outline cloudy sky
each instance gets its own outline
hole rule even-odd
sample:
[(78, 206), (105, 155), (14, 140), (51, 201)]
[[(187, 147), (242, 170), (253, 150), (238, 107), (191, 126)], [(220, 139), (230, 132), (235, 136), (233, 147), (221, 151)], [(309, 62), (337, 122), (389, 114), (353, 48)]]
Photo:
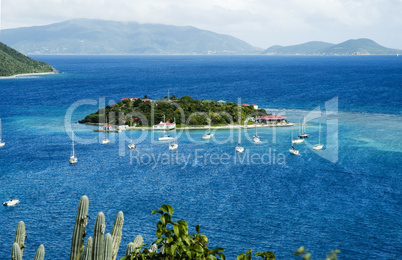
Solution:
[(335, 43), (339, 43), (349, 39), (364, 38), (369, 38), (386, 47), (402, 49), (402, 0), (1, 0), (1, 29), (49, 24), (75, 18), (91, 18), (120, 21), (134, 21), (142, 23), (158, 23), (181, 26), (190, 25), (200, 28), (237, 37), (257, 47), (265, 48), (275, 45), (293, 45), (315, 40)]

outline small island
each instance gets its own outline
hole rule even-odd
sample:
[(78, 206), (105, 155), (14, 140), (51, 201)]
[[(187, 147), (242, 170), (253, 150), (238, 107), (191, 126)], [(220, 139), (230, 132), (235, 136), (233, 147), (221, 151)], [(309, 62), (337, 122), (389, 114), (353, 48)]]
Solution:
[(24, 74), (50, 73), (58, 72), (52, 66), (44, 62), (38, 61), (26, 56), (14, 49), (9, 47), (1, 42), (0, 45), (0, 77), (9, 77)]
[[(194, 99), (189, 96), (178, 97), (172, 96), (156, 100), (152, 100), (146, 95), (142, 98), (124, 98), (116, 104), (107, 106), (87, 116), (78, 122), (84, 124), (103, 125), (128, 126), (128, 128), (156, 129), (152, 127), (159, 123), (174, 123), (177, 128), (193, 128), (201, 127), (203, 128), (209, 125), (213, 127), (227, 127), (248, 124), (255, 124), (257, 118), (261, 120), (271, 120), (276, 123), (280, 121), (284, 125), (288, 123), (283, 117), (277, 116), (270, 117), (264, 109), (259, 109), (257, 105), (239, 104), (232, 102), (209, 100), (204, 99), (200, 100)], [(239, 124), (239, 114), (241, 119)]]

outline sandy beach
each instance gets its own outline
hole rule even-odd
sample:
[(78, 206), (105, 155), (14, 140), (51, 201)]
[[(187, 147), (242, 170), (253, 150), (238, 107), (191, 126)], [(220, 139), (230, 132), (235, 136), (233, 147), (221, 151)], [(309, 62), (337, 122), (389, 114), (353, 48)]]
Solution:
[(54, 74), (58, 73), (56, 70), (55, 72), (51, 72), (37, 73), (32, 73), (18, 74), (10, 76), (0, 76), (0, 79), (6, 79), (22, 77), (29, 76), (36, 76), (41, 75)]

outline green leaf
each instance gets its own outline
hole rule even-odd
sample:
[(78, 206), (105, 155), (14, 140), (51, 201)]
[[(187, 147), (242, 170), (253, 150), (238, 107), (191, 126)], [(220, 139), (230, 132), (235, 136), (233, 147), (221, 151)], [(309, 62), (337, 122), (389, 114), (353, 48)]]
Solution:
[(179, 237), (180, 235), (180, 229), (178, 225), (174, 225), (173, 228), (175, 235)]
[(172, 245), (171, 247), (172, 253), (172, 255), (174, 255), (177, 247), (177, 245)]
[(200, 225), (196, 225), (196, 232), (199, 233), (200, 231)]
[(166, 239), (168, 244), (171, 244), (169, 243), (173, 242), (173, 238), (171, 237), (169, 237)]
[(166, 205), (168, 210), (168, 213), (171, 215), (173, 215), (173, 207), (169, 205)]
[(160, 213), (161, 215), (162, 211), (158, 210), (154, 210), (151, 212), (151, 214)]
[(168, 213), (169, 212), (168, 205), (163, 204), (160, 209), (162, 211), (165, 213)]
[(225, 260), (226, 259), (224, 254), (222, 253), (218, 253), (218, 254), (221, 259), (221, 260)]
[(199, 245), (194, 245), (193, 248), (193, 250), (197, 252), (202, 253), (204, 252), (204, 249)]
[(158, 239), (154, 242), (157, 244), (159, 244), (163, 241), (163, 237), (161, 237), (157, 238)]
[(161, 214), (160, 219), (163, 225), (166, 225), (166, 222), (165, 217), (166, 216), (162, 215)]

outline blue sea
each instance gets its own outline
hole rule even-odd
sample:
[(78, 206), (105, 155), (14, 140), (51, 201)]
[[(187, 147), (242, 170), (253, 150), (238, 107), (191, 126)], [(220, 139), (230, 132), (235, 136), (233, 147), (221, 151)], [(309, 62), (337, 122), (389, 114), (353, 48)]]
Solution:
[[(117, 212), (123, 211), (125, 216), (122, 241), (118, 257), (122, 257), (128, 243), (141, 234), (148, 245), (154, 241), (158, 217), (150, 212), (165, 203), (174, 207), (173, 220), (187, 220), (191, 234), (198, 223), (209, 240), (209, 248), (223, 247), (227, 258), (232, 259), (251, 248), (254, 252), (272, 250), (278, 259), (294, 259), (293, 252), (303, 245), (313, 254), (314, 259), (324, 258), (330, 250), (340, 249), (339, 259), (400, 259), (402, 248), (402, 58), (393, 56), (320, 57), (270, 56), (33, 56), (39, 60), (51, 63), (60, 73), (49, 75), (35, 75), (16, 78), (0, 79), (0, 115), (5, 146), (0, 149), (0, 202), (16, 197), (21, 201), (17, 207), (0, 207), (0, 259), (9, 259), (18, 221), (25, 221), (27, 236), (24, 257), (32, 259), (39, 245), (44, 243), (47, 259), (68, 259), (78, 202), (82, 195), (88, 195), (90, 203), (87, 237), (92, 236), (96, 214), (101, 211), (106, 215), (106, 232), (110, 232)], [(146, 131), (128, 131), (110, 135), (111, 143), (105, 146), (98, 143), (105, 135), (92, 131), (98, 127), (78, 124), (78, 120), (106, 105), (115, 103), (126, 97), (164, 98), (169, 91), (170, 95), (255, 104), (271, 113), (286, 116), (287, 120), (298, 124), (293, 127), (259, 128), (258, 133), (263, 143), (255, 144), (250, 140), (255, 133), (254, 127), (240, 132), (245, 154), (234, 154), (239, 132), (232, 129), (214, 131), (214, 140), (202, 141), (203, 130), (177, 131), (179, 150), (168, 151), (168, 144), (156, 141), (160, 134)], [(304, 143), (295, 145), (302, 156), (294, 156), (289, 153), (291, 135), (296, 136), (305, 117), (309, 136)], [(70, 165), (68, 161), (71, 154), (71, 129), (75, 132), (75, 146), (78, 164)], [(319, 142), (319, 123), (324, 150), (314, 151), (311, 146)], [(127, 146), (131, 133), (137, 146), (137, 150), (129, 151)]]

